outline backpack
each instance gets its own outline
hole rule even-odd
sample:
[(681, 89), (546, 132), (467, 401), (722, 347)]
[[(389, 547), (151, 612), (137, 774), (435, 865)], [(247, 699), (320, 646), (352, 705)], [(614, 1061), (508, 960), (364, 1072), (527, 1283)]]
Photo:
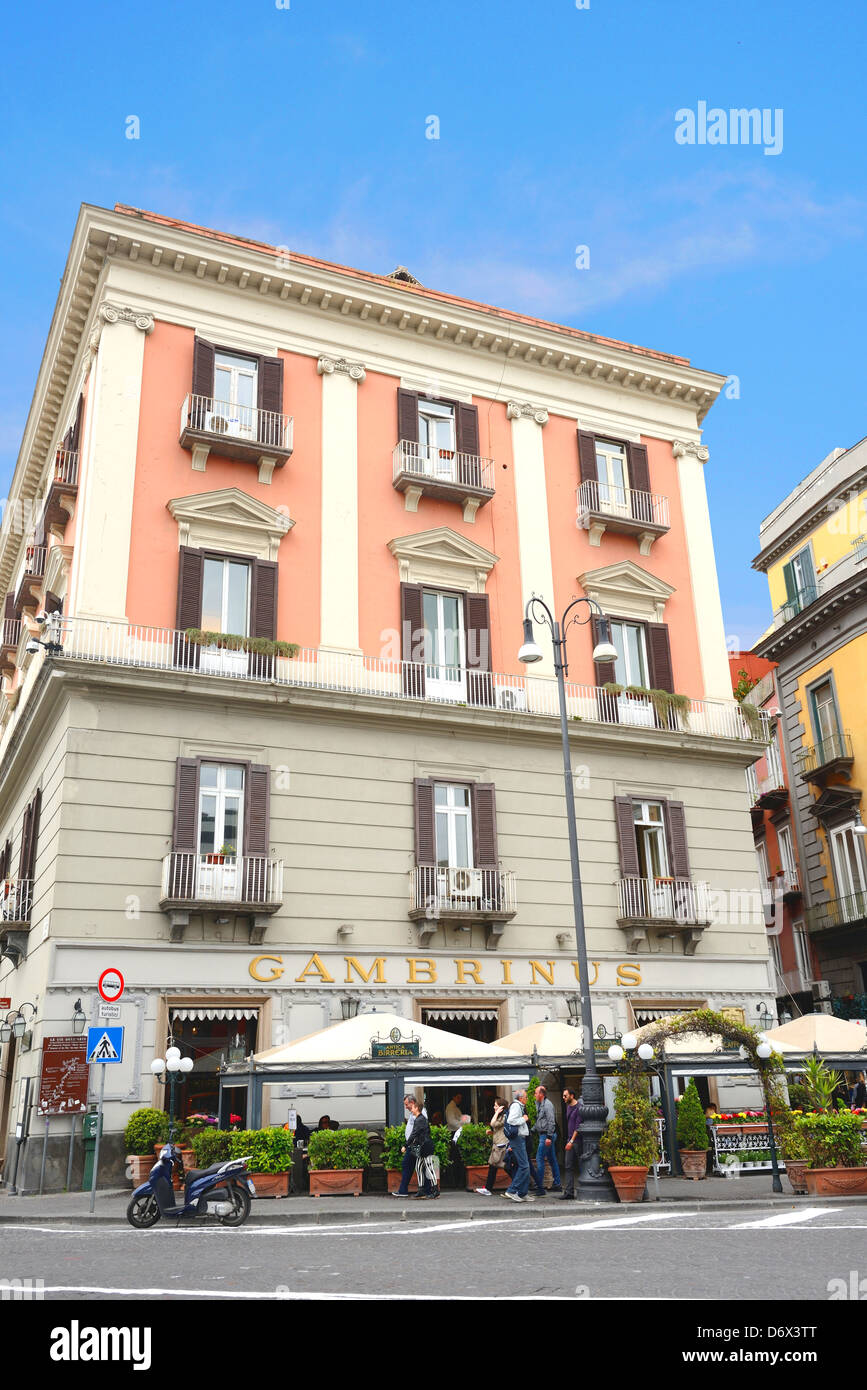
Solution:
[[(503, 1131), (507, 1140), (512, 1141), (520, 1136), (520, 1128), (510, 1123), (506, 1120)], [(526, 1118), (526, 1108), (522, 1103), (521, 1107), (522, 1113), (522, 1118)]]

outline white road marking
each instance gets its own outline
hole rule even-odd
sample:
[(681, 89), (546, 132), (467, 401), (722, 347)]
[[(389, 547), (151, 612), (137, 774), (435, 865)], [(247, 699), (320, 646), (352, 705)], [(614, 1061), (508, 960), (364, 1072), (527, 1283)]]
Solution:
[[(103, 1295), (107, 1297), (164, 1298), (242, 1299), (285, 1301), (466, 1301), (477, 1303), (481, 1301), (575, 1301), (575, 1295), (568, 1294), (558, 1295), (498, 1294), (484, 1295), (474, 1294), (460, 1295), (444, 1293), (386, 1293), (318, 1291), (224, 1291), (212, 1289), (195, 1289), (167, 1291), (159, 1288), (131, 1288), (107, 1286), (46, 1286), (42, 1293), (88, 1294)], [(652, 1296), (633, 1301), (682, 1301), (676, 1296)], [(595, 1299), (578, 1301), (621, 1301), (621, 1295)]]
[(729, 1228), (734, 1230), (780, 1228), (793, 1226), (808, 1222), (827, 1214), (837, 1214), (842, 1209), (815, 1207), (804, 1208), (778, 1214), (764, 1219), (737, 1223)]

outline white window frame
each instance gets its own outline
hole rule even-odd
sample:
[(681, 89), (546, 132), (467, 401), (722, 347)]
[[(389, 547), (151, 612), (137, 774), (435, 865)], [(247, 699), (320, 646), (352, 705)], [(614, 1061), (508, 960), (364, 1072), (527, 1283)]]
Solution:
[[(419, 427), (419, 452), (423, 473), (451, 478), (455, 475), (457, 445), (456, 432), (456, 409), (453, 403), (420, 398), (418, 405)], [(442, 425), (448, 425), (448, 442), (444, 442), (438, 437)]]
[(804, 921), (800, 919), (792, 923), (792, 936), (796, 963), (805, 990), (810, 988), (812, 980), (812, 965), (809, 947), (809, 940)]
[[(205, 568), (209, 565), (223, 565), (221, 597), (220, 632), (228, 632), (229, 593), (231, 569), (233, 565), (246, 570), (246, 611), (242, 632), (233, 635), (249, 637), (253, 578), (251, 565), (240, 558), (211, 556), (205, 555), (203, 563), (203, 591)], [(248, 654), (242, 650), (231, 650), (215, 645), (201, 648), (199, 667), (201, 671), (211, 674), (237, 675), (246, 673), (248, 666)]]
[[(256, 415), (258, 399), (258, 359), (218, 350), (215, 354), (214, 416), (227, 420), (227, 433), (236, 437), (251, 438), (255, 432)], [(241, 377), (251, 380), (251, 394), (252, 404), (239, 403), (238, 383)], [(229, 384), (228, 400), (217, 393), (217, 371), (229, 373)], [(228, 413), (219, 409), (220, 404), (231, 408)]]
[[(466, 784), (436, 782), (434, 789), (434, 815), (435, 849), (438, 865), (439, 870), (474, 867), (473, 834), (472, 791)], [(468, 863), (464, 865), (457, 862), (457, 822), (460, 818), (466, 822), (466, 842)], [(448, 855), (448, 864), (440, 863), (439, 847), (439, 819), (443, 815), (446, 819), (446, 832)], [(446, 792), (446, 806), (438, 805), (436, 801), (437, 790)], [(455, 798), (457, 792), (466, 795), (467, 802), (465, 806), (457, 805)]]
[[(611, 441), (597, 439), (595, 446), (598, 494), (600, 508), (611, 512), (628, 513), (630, 505), (630, 484), (626, 451), (622, 445)], [(616, 482), (617, 473), (623, 481)]]
[[(210, 853), (219, 854), (225, 839), (225, 826), (227, 802), (235, 799), (238, 804), (238, 817), (237, 854), (239, 858), (243, 853), (245, 782), (245, 769), (237, 764), (223, 764), (209, 761), (201, 763), (202, 771), (205, 767), (217, 769), (217, 788), (202, 786), (200, 777), (199, 797), (197, 811), (197, 842), (199, 856)], [(216, 798), (214, 826), (214, 851), (202, 850), (202, 835), (203, 801), (206, 796)], [(230, 769), (241, 772), (241, 790), (226, 787), (226, 773)]]
[[(855, 834), (855, 820), (847, 824), (835, 827), (830, 832), (835, 883), (837, 890), (837, 897), (843, 899), (867, 893), (867, 866), (865, 866), (864, 853), (860, 844), (861, 837)], [(842, 843), (850, 837), (854, 853), (854, 857), (861, 883), (854, 883), (852, 876), (852, 861), (848, 854), (844, 854)]]
[(787, 880), (787, 884), (797, 882), (798, 876), (791, 829), (789, 825), (779, 826), (777, 836), (781, 865)]
[[(467, 687), (465, 614), (462, 597), (459, 593), (424, 587), (422, 597), (422, 612), (425, 635), (425, 655), (426, 693), (428, 697), (459, 701), (465, 700)], [(446, 633), (451, 630), (445, 624), (444, 607), (446, 600), (455, 604), (457, 619), (457, 665), (446, 661)], [(426, 604), (428, 599), (436, 599), (436, 628), (432, 631), (427, 624)]]
[[(622, 663), (625, 669), (623, 680), (617, 676), (617, 668), (621, 660), (619, 653), (615, 667), (615, 678), (618, 684), (647, 687), (649, 679), (649, 664), (645, 625), (640, 622), (623, 619), (611, 621), (612, 642), (616, 631), (620, 633), (623, 653)], [(639, 636), (640, 662), (645, 670), (635, 673), (630, 668), (631, 664), (628, 644), (625, 639), (626, 628), (635, 628)]]
[(775, 727), (766, 754), (766, 764), (768, 772), (769, 788), (774, 789), (784, 785), (784, 779), (782, 761), (779, 742), (779, 731)]
[(768, 905), (772, 900), (772, 893), (770, 883), (770, 871), (766, 843), (762, 841), (755, 845), (755, 850), (758, 863), (758, 870), (760, 882), (760, 889), (763, 903)]
[[(654, 884), (656, 880), (672, 877), (671, 872), (664, 802), (651, 798), (633, 801), (633, 825), (636, 838), (636, 853), (640, 855), (638, 830), (646, 832), (641, 839), (655, 838), (661, 851), (659, 855), (662, 872), (645, 880), (650, 884)], [(651, 806), (659, 808), (660, 816), (659, 820), (655, 820), (650, 817), (649, 810)], [(650, 855), (646, 854), (648, 860)]]

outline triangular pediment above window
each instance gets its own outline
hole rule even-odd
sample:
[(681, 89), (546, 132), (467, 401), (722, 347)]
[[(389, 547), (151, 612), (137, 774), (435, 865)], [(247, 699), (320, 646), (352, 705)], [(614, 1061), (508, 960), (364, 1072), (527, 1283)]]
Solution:
[(179, 545), (201, 548), (215, 548), (271, 560), (277, 559), (280, 542), (294, 524), (285, 512), (274, 508), (236, 488), (227, 488), (170, 500), (166, 506), (179, 525)]
[(663, 622), (666, 602), (675, 591), (675, 587), (630, 561), (626, 560), (611, 565), (588, 571), (578, 576), (578, 581), (587, 596), (597, 601), (605, 612), (613, 615), (657, 622)]
[(447, 527), (442, 527), (397, 538), (388, 542), (388, 548), (398, 561), (401, 582), (428, 584), (461, 589), (470, 592), (484, 593), (487, 576), (499, 558), (484, 547)]

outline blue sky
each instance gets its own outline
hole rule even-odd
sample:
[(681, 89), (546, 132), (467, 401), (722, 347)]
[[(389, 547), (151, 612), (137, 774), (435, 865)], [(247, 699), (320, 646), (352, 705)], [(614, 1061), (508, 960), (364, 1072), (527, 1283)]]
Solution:
[[(761, 517), (835, 446), (850, 446), (866, 433), (864, 369), (867, 205), (863, 73), (867, 15), (864, 5), (743, 0), (713, 6), (690, 0), (593, 0), (582, 10), (571, 0), (414, 3), (302, 0), (233, 3), (70, 6), (49, 2), (11, 11), (4, 26), (3, 159), (0, 229), (5, 330), (0, 343), (0, 496), (11, 477), (78, 206), (126, 202), (380, 272), (403, 262), (426, 284), (692, 358), (695, 365), (739, 377), (739, 399), (721, 399), (707, 417), (708, 483), (727, 629), (734, 645), (750, 645), (770, 619), (765, 580), (750, 570)], [(762, 147), (676, 143), (676, 110), (708, 106), (783, 109), (783, 152), (765, 156)], [(578, 245), (590, 246), (590, 268), (574, 267)], [(440, 139), (424, 138), (430, 115), (440, 118)], [(130, 115), (140, 118), (140, 140), (125, 138)]]

